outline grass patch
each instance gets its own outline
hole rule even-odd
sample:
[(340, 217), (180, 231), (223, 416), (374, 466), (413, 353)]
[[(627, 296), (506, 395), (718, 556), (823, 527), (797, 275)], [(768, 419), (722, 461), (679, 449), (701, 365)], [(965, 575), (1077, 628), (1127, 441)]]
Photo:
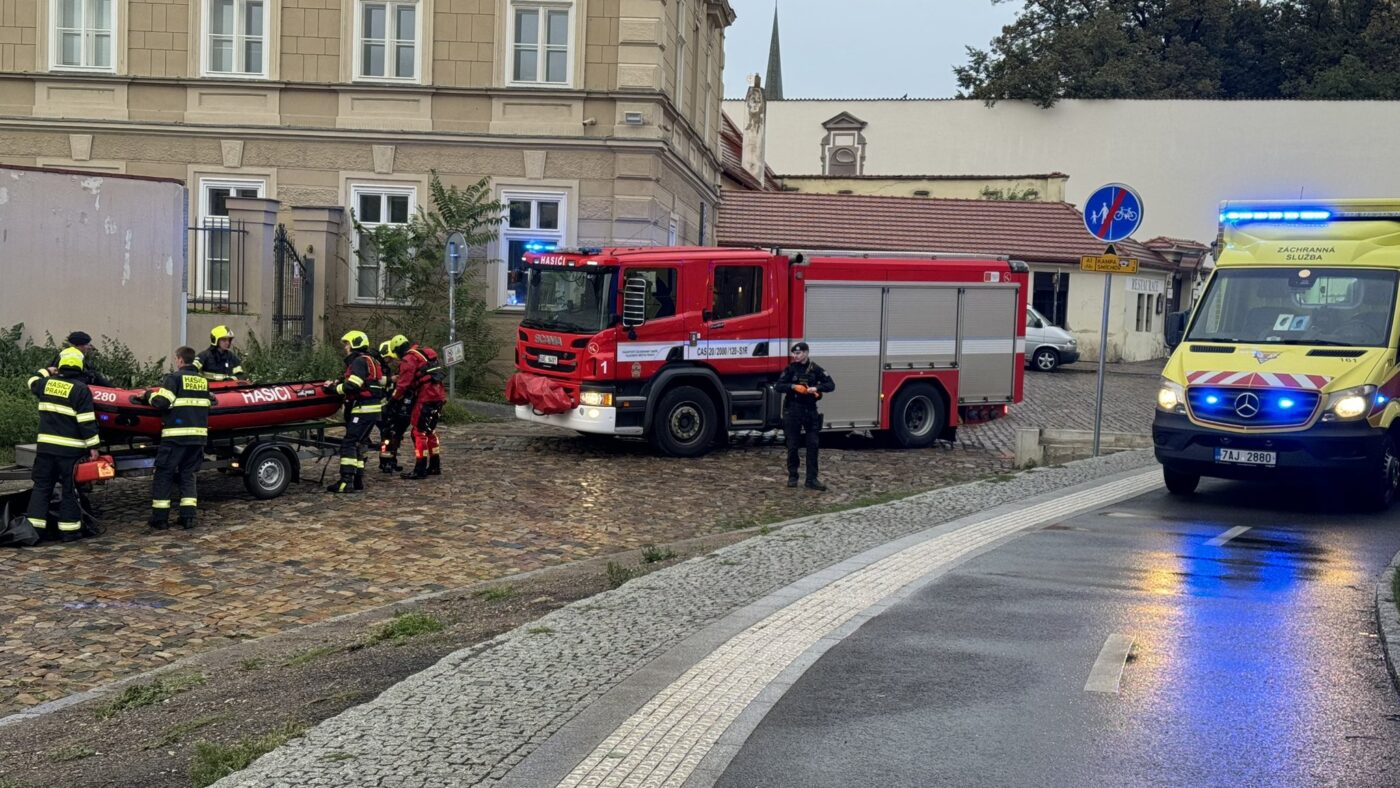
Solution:
[(1012, 474), (998, 474), (984, 480), (990, 483), (998, 484), (1013, 481), (1016, 477)]
[(81, 745), (72, 745), (52, 752), (48, 754), (49, 760), (58, 763), (69, 762), (91, 757), (97, 754), (95, 751), (88, 747)]
[(304, 734), (306, 727), (297, 723), (287, 723), (261, 736), (243, 740), (232, 745), (226, 745), (204, 741), (197, 742), (193, 761), (190, 771), (190, 777), (195, 788), (204, 788), (225, 777), (241, 770), (263, 755)]
[(677, 553), (670, 549), (665, 547), (659, 548), (654, 545), (644, 545), (641, 549), (641, 558), (644, 563), (656, 563), (666, 561), (677, 557)]
[(399, 615), (384, 624), (369, 637), (370, 645), (387, 641), (400, 645), (412, 638), (417, 636), (441, 631), (445, 627), (438, 618), (420, 611), (410, 611)]
[(758, 530), (759, 535), (766, 535), (770, 534), (773, 530), (769, 524), (763, 524)]
[(448, 425), (457, 425), (477, 423), (492, 421), (489, 417), (477, 414), (458, 402), (454, 401), (446, 404), (443, 408), (441, 414), (442, 423)]
[(527, 629), (527, 634), (550, 634), (554, 632), (554, 630), (547, 626), (538, 626)]
[(516, 595), (516, 590), (508, 586), (496, 586), (482, 589), (475, 592), (475, 596), (487, 602), (494, 602), (508, 599)]
[(265, 660), (258, 658), (249, 658), (241, 661), (239, 667), (239, 671), (250, 672), (257, 671), (263, 669), (266, 665)]
[(165, 701), (176, 695), (204, 684), (207, 678), (202, 674), (185, 674), (187, 675), (157, 677), (152, 683), (128, 686), (118, 697), (98, 710), (97, 715), (99, 719), (109, 719), (126, 710), (142, 707)]
[(168, 729), (159, 740), (142, 744), (142, 750), (153, 750), (180, 743), (191, 733), (213, 724), (232, 719), (232, 714), (226, 713), (205, 716), (197, 719), (175, 725)]
[(615, 562), (609, 562), (607, 565), (607, 574), (608, 584), (611, 589), (615, 589), (619, 588), (627, 582), (639, 576), (643, 573), (639, 567), (627, 567)]
[(340, 652), (343, 648), (333, 645), (327, 645), (313, 648), (299, 653), (291, 657), (282, 664), (287, 667), (296, 667), (308, 664), (327, 656)]
[[(15, 459), (15, 454), (13, 446), (0, 446), (0, 464), (4, 465), (13, 464)], [(3, 788), (8, 784), (0, 781), (0, 788)]]
[(342, 752), (337, 752), (329, 753), (321, 757), (320, 760), (334, 762), (342, 762), (354, 759), (358, 757), (350, 753)]

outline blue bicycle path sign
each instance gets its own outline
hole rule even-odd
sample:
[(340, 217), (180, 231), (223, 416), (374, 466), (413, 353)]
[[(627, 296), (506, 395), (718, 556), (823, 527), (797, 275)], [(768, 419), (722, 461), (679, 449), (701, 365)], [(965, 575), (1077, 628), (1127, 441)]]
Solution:
[(1134, 189), (1124, 184), (1112, 183), (1099, 188), (1089, 198), (1083, 213), (1086, 228), (1092, 235), (1108, 243), (1120, 241), (1132, 235), (1140, 225), (1143, 211), (1141, 198)]

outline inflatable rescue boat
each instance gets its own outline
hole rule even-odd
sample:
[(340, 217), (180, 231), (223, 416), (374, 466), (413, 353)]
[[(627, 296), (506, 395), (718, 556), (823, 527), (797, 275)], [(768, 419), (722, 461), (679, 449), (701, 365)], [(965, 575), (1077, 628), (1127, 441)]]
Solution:
[[(255, 384), (238, 381), (210, 382), (210, 392), (215, 397), (209, 415), (209, 431), (211, 435), (231, 431), (274, 427), (278, 425), (326, 419), (336, 414), (342, 407), (344, 400), (341, 395), (323, 392), (321, 381), (268, 384)], [(135, 436), (159, 436), (162, 428), (162, 413), (151, 406), (135, 403), (133, 399), (157, 388), (122, 389), (93, 386), (91, 390), (100, 431), (104, 439), (128, 439)]]

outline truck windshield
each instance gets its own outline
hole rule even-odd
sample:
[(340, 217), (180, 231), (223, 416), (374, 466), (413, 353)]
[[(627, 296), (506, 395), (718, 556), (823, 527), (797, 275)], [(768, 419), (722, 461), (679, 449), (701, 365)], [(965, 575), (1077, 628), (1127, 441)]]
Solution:
[(1397, 273), (1392, 270), (1282, 267), (1218, 270), (1196, 311), (1187, 340), (1263, 344), (1330, 345), (1373, 347), (1388, 345), (1395, 304)]
[(529, 275), (525, 317), (521, 324), (526, 327), (580, 333), (594, 333), (608, 327), (612, 323), (615, 299), (615, 268), (531, 268)]

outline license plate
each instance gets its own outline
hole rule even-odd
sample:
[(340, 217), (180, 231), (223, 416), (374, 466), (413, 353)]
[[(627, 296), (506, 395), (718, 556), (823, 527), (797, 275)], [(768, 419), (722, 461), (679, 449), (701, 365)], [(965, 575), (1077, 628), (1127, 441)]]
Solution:
[(538, 360), (541, 364), (550, 365), (557, 365), (559, 362), (558, 356), (553, 354), (538, 354)]
[(1276, 464), (1276, 451), (1264, 451), (1217, 448), (1215, 454), (1215, 462), (1222, 463), (1267, 466), (1273, 468)]

